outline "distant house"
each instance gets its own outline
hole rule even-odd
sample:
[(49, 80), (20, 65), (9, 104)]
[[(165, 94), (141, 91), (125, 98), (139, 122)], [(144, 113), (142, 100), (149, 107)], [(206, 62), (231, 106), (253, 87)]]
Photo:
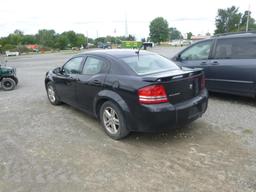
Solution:
[(34, 51), (37, 51), (39, 49), (39, 45), (35, 44), (27, 44), (29, 45), (25, 45), (25, 47)]

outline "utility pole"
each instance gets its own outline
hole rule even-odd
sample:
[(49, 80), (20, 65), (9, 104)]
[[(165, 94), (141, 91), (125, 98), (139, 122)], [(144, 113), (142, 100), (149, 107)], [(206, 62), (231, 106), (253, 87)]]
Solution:
[(247, 18), (246, 27), (246, 32), (248, 32), (249, 20), (249, 14), (250, 14), (248, 10), (247, 14)]
[(128, 37), (128, 29), (127, 16), (126, 11), (125, 13), (125, 36)]
[(249, 23), (250, 13), (250, 4), (247, 12), (247, 17), (246, 28), (246, 32), (248, 32)]
[(239, 20), (238, 27), (238, 32), (240, 32), (240, 25), (242, 22), (242, 17), (241, 15)]
[(86, 43), (86, 47), (88, 50), (89, 47), (88, 42), (89, 44), (88, 37), (88, 30), (87, 32), (87, 36), (86, 41), (87, 39)]

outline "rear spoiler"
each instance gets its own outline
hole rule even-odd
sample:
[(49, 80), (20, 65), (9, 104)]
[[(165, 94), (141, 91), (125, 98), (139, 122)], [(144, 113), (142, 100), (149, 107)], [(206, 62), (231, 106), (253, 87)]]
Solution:
[(173, 80), (178, 79), (189, 78), (187, 77), (197, 76), (203, 74), (203, 70), (201, 68), (197, 68), (190, 70), (192, 69), (186, 68), (182, 68), (183, 73), (174, 75), (170, 75), (160, 76), (162, 77), (151, 75), (153, 76), (146, 76), (142, 77), (143, 82), (144, 81), (151, 82), (164, 82)]

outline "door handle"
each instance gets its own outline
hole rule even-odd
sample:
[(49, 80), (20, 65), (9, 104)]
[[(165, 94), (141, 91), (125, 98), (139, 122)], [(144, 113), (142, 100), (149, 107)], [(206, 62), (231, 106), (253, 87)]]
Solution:
[(218, 61), (214, 61), (213, 60), (212, 65), (218, 65), (220, 63)]
[(99, 80), (96, 79), (92, 81), (91, 80), (89, 84), (94, 85), (101, 85), (103, 83)]
[(208, 62), (204, 61), (199, 64), (201, 65), (207, 65), (207, 63)]
[(80, 81), (80, 79), (76, 77), (69, 77), (70, 80), (76, 81)]

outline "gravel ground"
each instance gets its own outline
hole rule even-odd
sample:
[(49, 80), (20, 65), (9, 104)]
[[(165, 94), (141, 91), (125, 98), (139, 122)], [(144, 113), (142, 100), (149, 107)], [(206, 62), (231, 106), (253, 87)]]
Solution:
[[(205, 115), (196, 121), (185, 127), (181, 127), (168, 133), (152, 134), (133, 133), (127, 139), (120, 141), (114, 141), (105, 135), (97, 120), (67, 105), (53, 106), (48, 102), (44, 86), (44, 76), (46, 71), (64, 63), (71, 55), (60, 53), (43, 55), (23, 56), (9, 58), (8, 65), (16, 67), (20, 83), (15, 91), (7, 92), (0, 90), (0, 191), (20, 192), (71, 191), (138, 191), (142, 192), (155, 191), (201, 192), (218, 191), (234, 191), (251, 192), (256, 191), (256, 103), (254, 99), (221, 94), (210, 94), (209, 107)], [(172, 56), (179, 48), (155, 48), (151, 50), (168, 57)]]

